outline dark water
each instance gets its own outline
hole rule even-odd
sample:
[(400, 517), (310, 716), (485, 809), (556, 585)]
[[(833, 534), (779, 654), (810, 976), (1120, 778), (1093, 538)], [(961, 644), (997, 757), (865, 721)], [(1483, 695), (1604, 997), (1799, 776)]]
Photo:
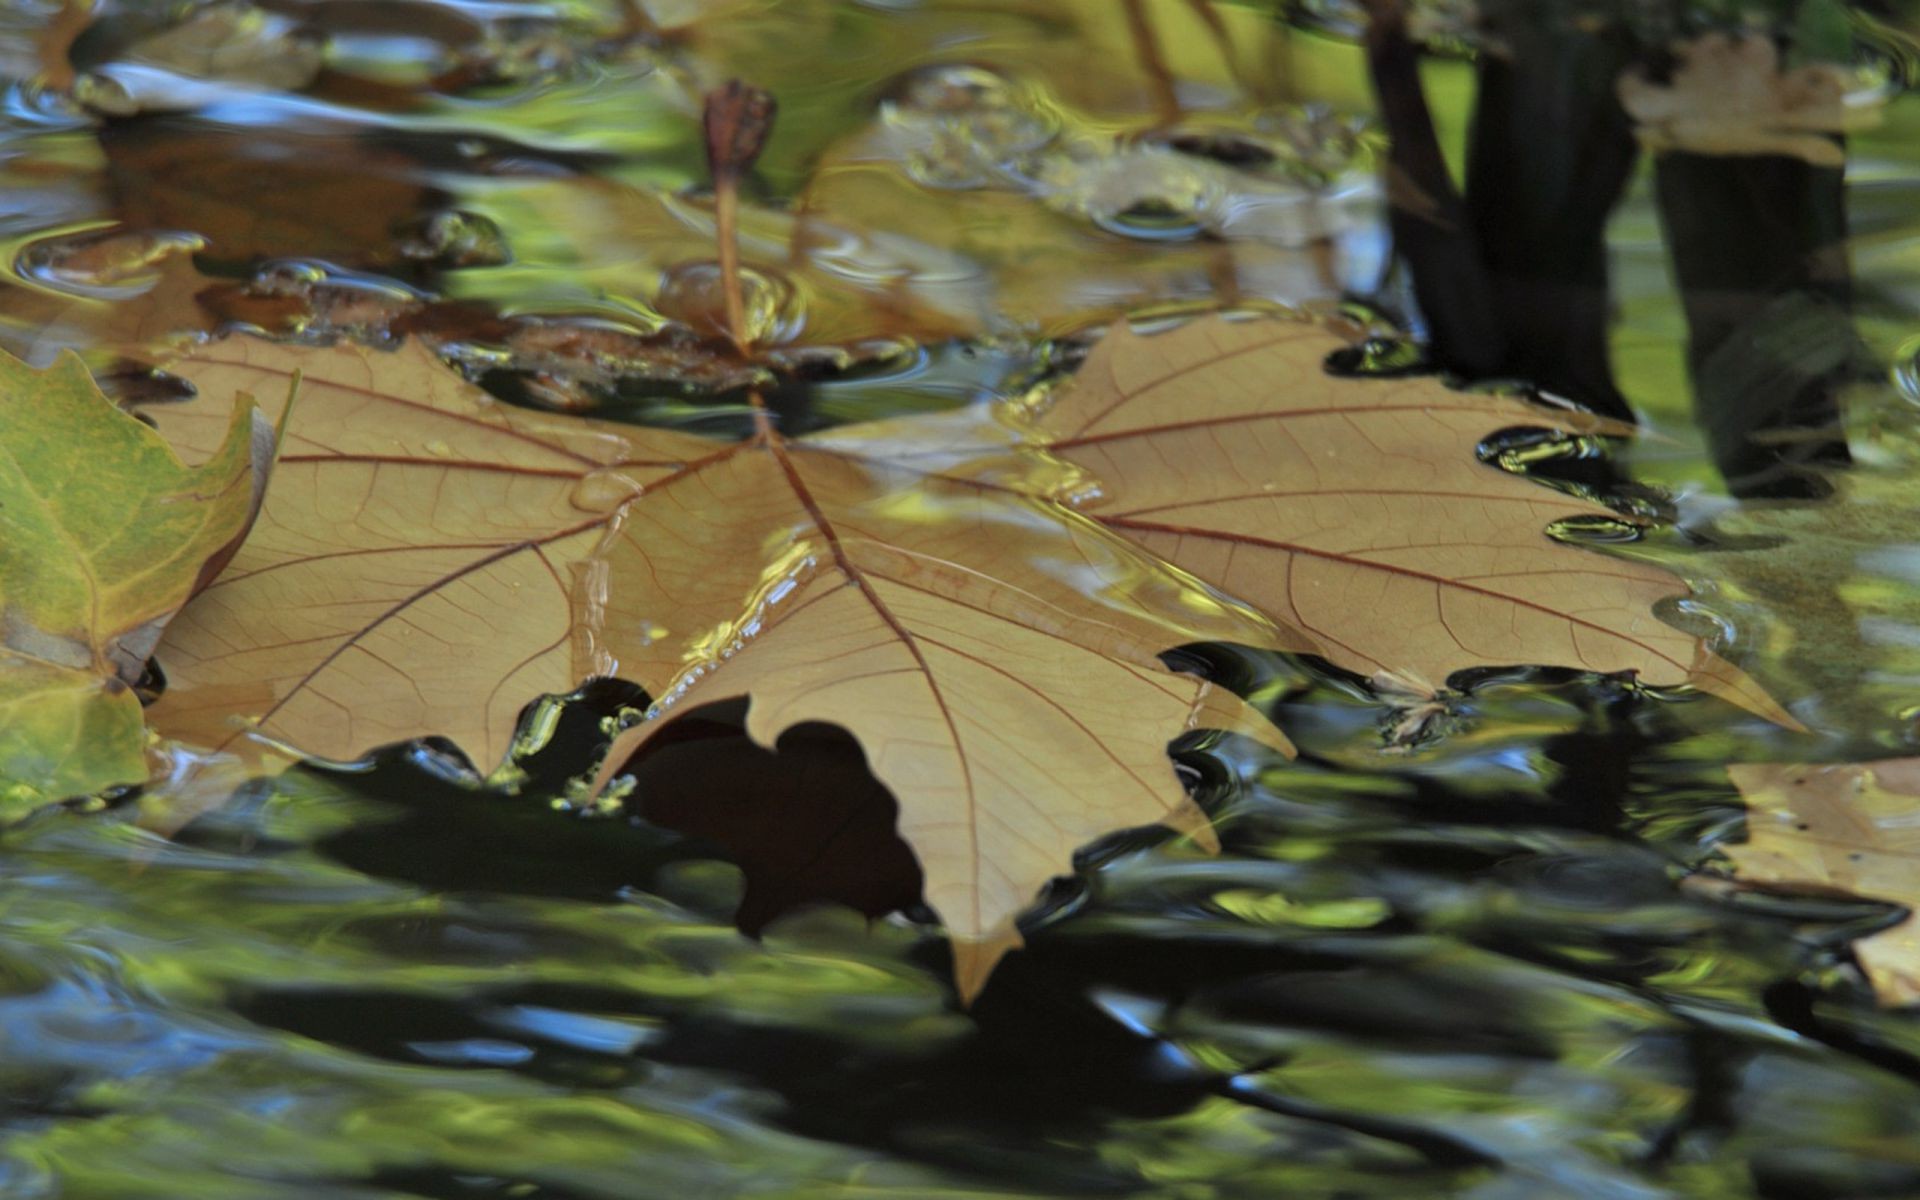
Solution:
[[(1265, 701), (1304, 752), (1288, 765), (1227, 745), (1181, 751), (1226, 846), (1217, 858), (1155, 832), (1113, 837), (1054, 889), (973, 1011), (956, 1010), (937, 931), (828, 905), (770, 919), (752, 941), (734, 927), (742, 903), (763, 917), (850, 858), (882, 908), (914, 880), (888, 836), (886, 803), (855, 770), (834, 790), (847, 838), (791, 869), (740, 870), (692, 814), (776, 795), (781, 769), (719, 733), (666, 762), (633, 801), (656, 816), (575, 812), (563, 797), (607, 694), (573, 704), (517, 795), (468, 787), (431, 746), (247, 784), (170, 840), (146, 830), (151, 814), (204, 798), (172, 791), (37, 812), (0, 836), (0, 1195), (24, 1197), (737, 1197), (1568, 1198), (1920, 1196), (1920, 1026), (1874, 1006), (1846, 942), (1899, 916), (1886, 905), (1730, 891), (1686, 876), (1744, 828), (1725, 763), (1911, 752), (1920, 606), (1914, 600), (1912, 305), (1918, 109), (1903, 97), (1851, 150), (1861, 334), (1891, 371), (1849, 397), (1857, 471), (1840, 506), (1732, 509), (1689, 422), (1682, 326), (1644, 182), (1613, 222), (1621, 387), (1656, 431), (1626, 462), (1636, 479), (1665, 489), (1678, 524), (1629, 547), (1703, 580), (1693, 611), (1820, 733), (1795, 739), (1709, 701), (1539, 673), (1489, 675), (1409, 754), (1383, 748), (1384, 710), (1336, 671), (1213, 648), (1203, 657)], [(59, 7), (19, 3), (0, 13), (0, 61), (19, 81), (5, 97), (0, 233), (15, 274), (0, 306), (6, 344), (37, 359), (75, 345), (110, 372), (146, 276), (134, 267), (48, 275), (45, 249), (100, 230), (193, 234), (209, 280), (317, 280), (391, 304), (434, 295), (645, 332), (674, 306), (658, 274), (708, 255), (672, 199), (704, 181), (685, 77), (741, 73), (781, 93), (781, 130), (754, 182), (770, 230), (803, 198), (871, 235), (826, 274), (771, 283), (771, 318), (803, 322), (792, 345), (828, 348), (778, 383), (788, 422), (817, 424), (950, 406), (1020, 386), (1072, 351), (1034, 345), (1119, 310), (1219, 295), (1301, 302), (1377, 284), (1383, 246), (1364, 73), (1335, 22), (1307, 21), (1264, 51), (1245, 33), (1263, 14), (1227, 5), (1240, 53), (1231, 68), (1183, 3), (1145, 4), (1193, 123), (1311, 150), (1226, 200), (1209, 164), (1114, 188), (1005, 165), (1055, 125), (1087, 139), (1144, 123), (1166, 94), (1132, 59), (1120, 3), (737, 3), (665, 40), (625, 40), (615, 4), (284, 3), (263, 8), (332, 32), (318, 75), (199, 84), (125, 71), (90, 113), (44, 82), (31, 48)], [(444, 349), (509, 398), (722, 431), (740, 416), (734, 392), (623, 372), (583, 379), (463, 330)], [(933, 66), (943, 87), (1018, 80), (987, 148), (944, 145), (897, 102), (893, 159), (852, 153), (887, 97), (913, 96)], [(119, 5), (73, 47), (76, 63), (111, 67), (176, 5)], [(908, 260), (914, 300), (892, 328), (861, 326), (856, 303)], [(1443, 133), (1464, 122), (1465, 65), (1440, 61), (1428, 78)], [(845, 768), (850, 747), (818, 730), (808, 751)], [(1066, 54), (1106, 55), (1103, 71), (1061, 70)], [(1234, 72), (1272, 84), (1243, 103)]]

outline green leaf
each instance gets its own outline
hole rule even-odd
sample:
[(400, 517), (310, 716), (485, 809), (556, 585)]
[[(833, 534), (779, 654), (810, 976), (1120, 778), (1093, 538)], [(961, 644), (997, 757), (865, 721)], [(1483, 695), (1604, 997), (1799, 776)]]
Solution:
[(224, 442), (208, 462), (189, 468), (156, 432), (106, 399), (75, 355), (39, 372), (0, 352), (0, 816), (19, 807), (145, 779), (143, 718), (133, 687), (169, 618), (226, 563), (252, 524), (272, 461), (275, 432), (250, 403), (237, 405)]

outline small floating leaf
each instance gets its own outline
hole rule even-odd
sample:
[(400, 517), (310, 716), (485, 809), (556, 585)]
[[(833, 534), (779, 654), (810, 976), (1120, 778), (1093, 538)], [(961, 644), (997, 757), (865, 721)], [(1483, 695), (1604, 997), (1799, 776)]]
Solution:
[[(1920, 759), (1909, 758), (1862, 764), (1729, 766), (1729, 773), (1749, 807), (1747, 841), (1723, 847), (1740, 878), (1761, 882), (1830, 888), (1913, 907), (1920, 906)], [(1882, 1001), (1898, 1005), (1920, 1004), (1920, 923), (1909, 917), (1856, 943), (1855, 953)]]

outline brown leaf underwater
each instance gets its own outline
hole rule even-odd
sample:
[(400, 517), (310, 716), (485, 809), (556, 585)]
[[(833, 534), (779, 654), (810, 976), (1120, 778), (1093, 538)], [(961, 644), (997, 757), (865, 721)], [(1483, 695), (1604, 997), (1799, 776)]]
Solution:
[(1592, 420), (1423, 382), (1330, 379), (1321, 362), (1342, 340), (1301, 320), (1208, 318), (1153, 337), (1116, 329), (1047, 407), (974, 408), (786, 438), (769, 429), (742, 443), (510, 408), (492, 401), (420, 348), (298, 347), (233, 337), (172, 366), (202, 398), (149, 410), (167, 436), (194, 450), (207, 445), (235, 391), (271, 397), (295, 369), (305, 378), (264, 514), (238, 559), (171, 627), (160, 656), (171, 685), (151, 716), (164, 733), (204, 744), (231, 744), (249, 729), (323, 758), (350, 758), (380, 744), (433, 734), (453, 739), (486, 768), (502, 760), (523, 702), (605, 674), (634, 680), (656, 698), (648, 719), (619, 735), (596, 781), (605, 786), (677, 711), (748, 698), (747, 732), (763, 747), (806, 721), (848, 729), (900, 806), (899, 833), (922, 861), (926, 899), (954, 933), (962, 992), (973, 991), (1016, 936), (1013, 918), (1098, 835), (1154, 822), (1205, 830), (1166, 753), (1168, 742), (1195, 728), (1239, 732), (1286, 750), (1285, 737), (1233, 694), (1162, 664), (1160, 653), (1196, 640), (1314, 653), (1350, 668), (1443, 678), (1464, 666), (1536, 663), (1639, 674), (1651, 684), (1692, 683), (1786, 724), (1792, 720), (1740, 673), (1647, 609), (1686, 588), (1675, 576), (1553, 542), (1547, 522), (1607, 510), (1478, 463), (1474, 444), (1516, 424), (1589, 430)]
[[(1920, 906), (1920, 759), (1908, 758), (1869, 763), (1820, 765), (1770, 764), (1729, 766), (1729, 774), (1749, 807), (1747, 841), (1722, 847), (1740, 878), (1755, 882), (1822, 887), (1913, 907)], [(1920, 925), (1910, 912), (1904, 920), (1855, 943), (1854, 952), (1880, 1000), (1891, 1005), (1920, 1005)]]

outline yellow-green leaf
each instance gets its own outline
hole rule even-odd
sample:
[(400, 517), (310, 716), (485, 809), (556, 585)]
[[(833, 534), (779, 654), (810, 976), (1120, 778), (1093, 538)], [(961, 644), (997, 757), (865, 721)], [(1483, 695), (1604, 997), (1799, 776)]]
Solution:
[(145, 778), (141, 708), (131, 688), (167, 621), (232, 556), (256, 512), (272, 456), (273, 429), (247, 404), (235, 406), (220, 452), (203, 465), (189, 469), (158, 434), (102, 395), (79, 358), (69, 355), (44, 372), (0, 354), (0, 801), (48, 801)]

